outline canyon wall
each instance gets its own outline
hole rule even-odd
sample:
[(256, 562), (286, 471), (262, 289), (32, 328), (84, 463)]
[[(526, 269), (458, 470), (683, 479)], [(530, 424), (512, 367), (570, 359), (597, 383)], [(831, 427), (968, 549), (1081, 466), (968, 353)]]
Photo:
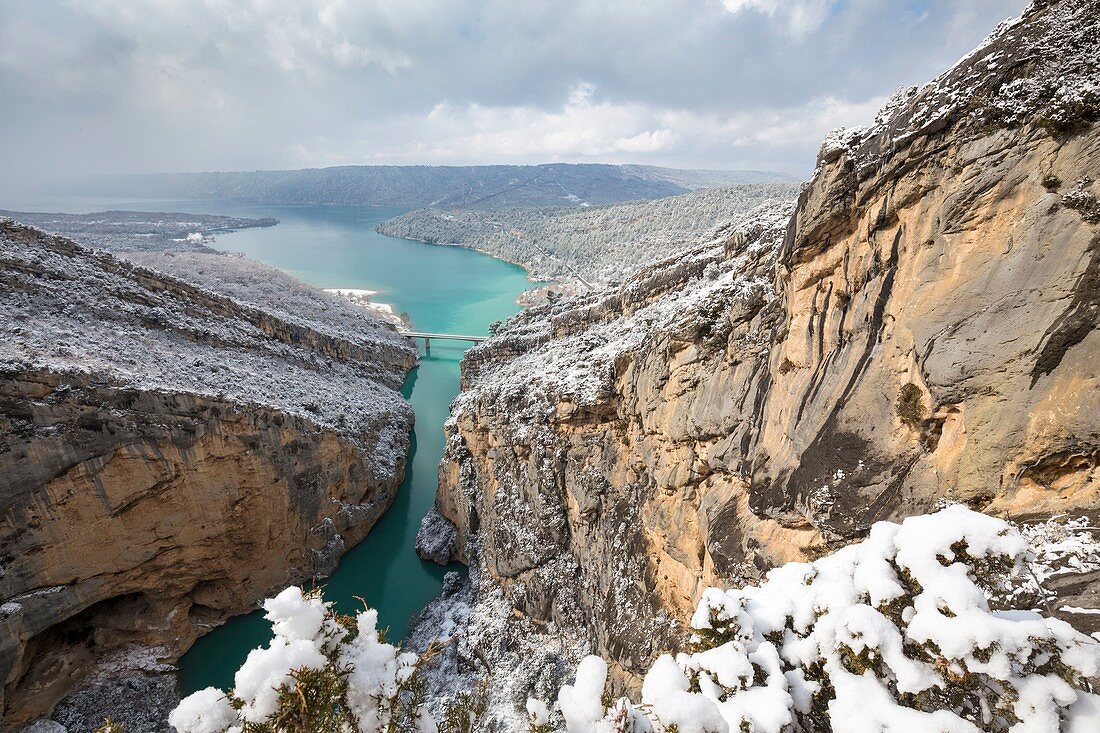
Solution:
[[(1095, 512), (1100, 504), (1100, 333), (1100, 206), (1092, 177), (1100, 168), (1100, 24), (1100, 2), (1038, 2), (940, 78), (921, 89), (902, 90), (868, 127), (831, 134), (793, 211), (768, 207), (740, 218), (711, 242), (642, 271), (616, 289), (520, 314), (463, 362), (463, 387), (450, 420), (437, 507), (458, 529), (457, 555), (474, 566), (483, 597), (501, 593), (516, 622), (571, 635), (614, 662), (627, 685), (656, 652), (682, 643), (683, 625), (702, 587), (752, 581), (774, 565), (813, 556), (860, 537), (873, 521), (922, 513), (947, 500), (1018, 520)], [(1074, 607), (1100, 606), (1100, 579), (1090, 576), (1062, 584)], [(1096, 615), (1061, 614), (1089, 632)], [(536, 683), (534, 671), (518, 685)]]
[(403, 475), (413, 412), (398, 391), (417, 358), (414, 345), (368, 312), (332, 299), (331, 329), (315, 314), (308, 321), (271, 313), (13, 222), (0, 222), (0, 510), (0, 676), (5, 729), (46, 713), (106, 656), (136, 648), (154, 648), (159, 659), (172, 661), (204, 632), (291, 582), (308, 582), (330, 574), (342, 553), (363, 538), (392, 501)]

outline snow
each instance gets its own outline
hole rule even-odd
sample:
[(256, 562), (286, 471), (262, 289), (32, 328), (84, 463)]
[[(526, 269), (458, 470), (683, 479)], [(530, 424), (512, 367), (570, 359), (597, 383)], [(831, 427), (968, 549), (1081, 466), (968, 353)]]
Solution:
[[(307, 598), (298, 587), (289, 587), (275, 597), (264, 602), (263, 607), (266, 612), (265, 616), (272, 624), (272, 629), (275, 634), (289, 642), (316, 639), (325, 623), (325, 607), (317, 598)], [(334, 635), (339, 630), (330, 626), (328, 631)]]
[(385, 730), (389, 722), (391, 710), (386, 704), (379, 705), (379, 700), (388, 700), (397, 694), (399, 684), (406, 681), (415, 669), (417, 656), (409, 654), (399, 654), (395, 647), (380, 641), (377, 632), (377, 612), (371, 609), (359, 614), (357, 621), (358, 635), (350, 642), (346, 644), (341, 652), (341, 663), (350, 667), (348, 700), (349, 706), (359, 720), (360, 730), (364, 733)]
[(192, 213), (116, 211), (97, 212), (85, 214), (41, 213), (9, 211), (2, 210), (0, 217), (9, 217), (52, 233), (70, 237), (90, 247), (100, 247), (114, 251), (165, 252), (213, 252), (208, 245), (214, 241), (214, 235), (242, 229), (276, 225), (274, 218), (255, 219)]
[[(453, 405), (452, 416), (459, 416), (480, 403), (510, 404), (521, 400), (528, 405), (548, 405), (564, 402), (579, 406), (593, 405), (612, 388), (613, 366), (620, 357), (645, 347), (658, 332), (692, 329), (718, 303), (733, 303), (774, 298), (772, 270), (792, 207), (790, 202), (771, 203), (736, 217), (733, 223), (704, 244), (690, 248), (659, 266), (643, 270), (616, 288), (594, 294), (586, 294), (554, 306), (525, 311), (504, 324), (494, 339), (470, 349), (468, 361), (479, 361), (482, 371), (475, 373), (467, 368), (463, 373), (468, 384)], [(515, 356), (506, 360), (477, 360), (479, 352), (503, 345)], [(518, 405), (517, 425), (541, 416), (522, 414), (523, 405)], [(671, 272), (685, 279), (665, 282), (653, 274)], [(741, 239), (742, 243), (734, 256), (726, 256), (727, 244)], [(747, 343), (746, 348), (767, 349), (762, 334), (760, 343)]]
[(187, 733), (221, 733), (237, 722), (237, 715), (230, 705), (226, 696), (222, 691), (212, 687), (208, 687), (187, 697), (169, 715), (168, 722), (179, 731)]
[(607, 664), (601, 657), (588, 656), (578, 665), (575, 684), (563, 686), (558, 697), (558, 704), (565, 720), (567, 733), (584, 733), (604, 717), (604, 708), (602, 702), (602, 697), (607, 674)]
[(563, 687), (558, 705), (571, 733), (603, 731), (615, 715), (646, 718), (657, 729), (674, 723), (680, 731), (783, 731), (814, 712), (814, 697), (831, 690), (818, 704), (826, 704), (834, 730), (890, 733), (924, 730), (966, 732), (995, 729), (1018, 733), (1058, 731), (1064, 721), (1072, 730), (1096, 730), (1100, 724), (1100, 697), (1090, 693), (1086, 680), (1100, 674), (1100, 644), (1061, 621), (1031, 611), (991, 610), (989, 595), (1011, 590), (1011, 580), (1030, 573), (1036, 557), (1026, 536), (1009, 523), (954, 504), (933, 514), (874, 525), (867, 539), (811, 563), (789, 563), (770, 572), (760, 586), (704, 591), (691, 625), (715, 640), (709, 647), (676, 656), (663, 655), (654, 662), (643, 683), (640, 707), (623, 698), (600, 714), (594, 707), (606, 670), (591, 656), (581, 662), (575, 685)]
[[(250, 723), (262, 723), (274, 715), (278, 708), (279, 689), (292, 683), (292, 671), (303, 669), (323, 669), (329, 661), (323, 652), (335, 630), (325, 627), (325, 608), (320, 598), (304, 596), (299, 588), (291, 587), (264, 603), (265, 617), (272, 622), (274, 637), (266, 648), (252, 650), (235, 676), (234, 694), (244, 702), (240, 716)], [(181, 706), (188, 701), (190, 697), (181, 702)]]
[(404, 322), (395, 315), (393, 308), (390, 304), (374, 302), (372, 296), (377, 295), (379, 291), (364, 289), (340, 288), (324, 289), (325, 292), (342, 297), (354, 305), (366, 308), (380, 315), (388, 322), (398, 325)]
[[(874, 524), (868, 538), (811, 563), (792, 563), (773, 569), (759, 586), (705, 590), (691, 622), (696, 634), (691, 652), (659, 655), (643, 679), (639, 704), (624, 697), (607, 704), (608, 665), (596, 655), (581, 658), (573, 683), (560, 686), (554, 709), (537, 698), (526, 701), (524, 720), (503, 726), (554, 726), (560, 719), (568, 733), (660, 733), (673, 727), (681, 733), (771, 733), (821, 727), (814, 719), (826, 710), (833, 730), (879, 733), (1006, 731), (1025, 733), (1096, 730), (1100, 723), (1100, 697), (1089, 692), (1087, 680), (1100, 674), (1100, 643), (1060, 621), (1026, 610), (993, 610), (989, 595), (1011, 588), (1014, 577), (1030, 573), (1037, 554), (1023, 533), (1009, 523), (954, 504), (930, 515)], [(171, 716), (180, 733), (236, 732), (244, 721), (262, 726), (277, 712), (279, 690), (291, 685), (294, 669), (331, 667), (348, 671), (346, 704), (360, 733), (382, 733), (394, 719), (403, 686), (421, 672), (420, 656), (381, 641), (373, 609), (358, 614), (355, 634), (349, 634), (320, 596), (291, 587), (263, 604), (274, 635), (267, 647), (253, 651), (237, 674), (233, 711), (225, 694), (209, 688), (186, 698)], [(467, 592), (452, 588), (448, 597), (462, 611), (433, 604), (413, 637), (433, 626), (432, 641), (456, 642), (442, 636), (462, 630), (440, 620), (461, 615), (472, 635), (487, 618), (471, 615)], [(423, 733), (437, 729), (423, 708), (406, 724)], [(507, 646), (496, 620), (484, 631), (494, 635), (495, 647)], [(497, 609), (503, 619), (512, 612), (505, 603)], [(432, 683), (446, 684), (445, 676), (429, 677)], [(469, 677), (460, 671), (455, 678), (469, 685)]]
[(1072, 704), (1066, 714), (1064, 733), (1095, 733), (1100, 723), (1100, 695), (1086, 695), (1080, 697), (1076, 702)]
[(948, 124), (963, 124), (983, 135), (993, 130), (1047, 122), (1062, 123), (1091, 106), (1093, 117), (1100, 108), (1100, 57), (1096, 52), (1094, 3), (1078, 2), (1034, 3), (1019, 17), (1001, 23), (982, 43), (946, 72), (920, 89), (914, 87), (897, 91), (870, 127), (836, 132), (829, 134), (818, 162), (844, 151), (861, 170), (873, 168), (882, 155), (888, 156), (912, 139)]
[(705, 242), (711, 232), (729, 223), (732, 219), (769, 201), (791, 201), (798, 195), (798, 186), (784, 183), (763, 183), (705, 189), (650, 201), (634, 201), (603, 206), (554, 207), (453, 211), (420, 208), (385, 222), (378, 230), (387, 234), (445, 245), (470, 247), (524, 267), (532, 281), (553, 281), (588, 290), (600, 283), (619, 283), (644, 266)]
[(540, 700), (529, 698), (526, 703), (525, 708), (532, 726), (541, 726), (547, 724), (550, 718), (550, 713), (545, 703)]
[[(397, 698), (418, 668), (419, 658), (381, 640), (377, 628), (377, 612), (371, 608), (356, 616), (356, 634), (350, 634), (338, 621), (331, 605), (315, 593), (305, 594), (299, 587), (290, 587), (264, 603), (265, 618), (271, 622), (273, 637), (266, 647), (252, 650), (235, 676), (235, 687), (230, 695), (209, 687), (183, 699), (168, 719), (180, 733), (219, 733), (239, 731), (243, 725), (261, 726), (271, 721), (280, 711), (280, 694), (293, 687), (295, 672), (305, 669), (332, 669), (345, 671), (348, 688), (343, 704), (361, 733), (381, 733), (389, 729), (397, 714)], [(418, 733), (429, 733), (436, 728), (430, 716), (414, 712)]]
[[(415, 346), (389, 325), (336, 299), (241, 258), (204, 254), (131, 253), (148, 261), (180, 266), (197, 286), (31, 229), (0, 223), (0, 269), (9, 275), (11, 289), (0, 308), (0, 366), (17, 371), (32, 369), (97, 376), (119, 387), (198, 394), (248, 405), (266, 405), (341, 433), (369, 450), (379, 478), (392, 474), (404, 457), (411, 411), (399, 393), (407, 368), (415, 362)], [(302, 315), (296, 317), (281, 311), (281, 305)]]
[[(513, 614), (513, 607), (493, 578), (481, 572), (475, 564), (467, 578), (448, 572), (441, 596), (430, 604), (412, 624), (405, 646), (410, 651), (423, 654), (434, 643), (443, 646), (420, 667), (428, 683), (427, 709), (439, 719), (443, 719), (447, 706), (463, 695), (484, 693), (487, 710), (477, 730), (528, 731), (531, 718), (524, 705), (534, 692), (545, 699), (556, 697), (561, 686), (590, 647), (575, 640), (569, 632), (555, 623), (537, 624)], [(555, 572), (571, 573), (576, 568), (555, 567)]]
[(163, 660), (171, 659), (173, 655), (172, 650), (164, 646), (147, 646), (135, 645), (125, 647), (98, 659), (95, 667), (87, 679), (94, 681), (109, 681), (118, 677), (125, 671), (138, 671), (148, 674), (161, 674), (175, 672), (175, 666)]
[(1034, 558), (1032, 565), (1038, 582), (1043, 583), (1062, 574), (1077, 574), (1100, 571), (1100, 540), (1097, 536), (1100, 530), (1091, 526), (1088, 517), (1069, 518), (1054, 516), (1044, 521), (1025, 524), (1021, 528), (1021, 533), (1031, 548)]
[(351, 300), (367, 299), (379, 293), (379, 291), (367, 289), (341, 288), (328, 288), (324, 291), (347, 298)]

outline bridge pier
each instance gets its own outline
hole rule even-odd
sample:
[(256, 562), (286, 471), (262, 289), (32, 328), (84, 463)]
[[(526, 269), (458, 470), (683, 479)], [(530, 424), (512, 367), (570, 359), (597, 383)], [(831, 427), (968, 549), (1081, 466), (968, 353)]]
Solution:
[(426, 355), (430, 355), (431, 352), (430, 347), (431, 342), (430, 338), (426, 337), (424, 339), (425, 351)]

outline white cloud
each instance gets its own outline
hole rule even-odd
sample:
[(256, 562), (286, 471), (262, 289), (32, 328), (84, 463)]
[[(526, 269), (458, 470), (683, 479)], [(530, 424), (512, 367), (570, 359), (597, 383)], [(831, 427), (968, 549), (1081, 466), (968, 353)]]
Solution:
[[(600, 100), (598, 87), (586, 82), (575, 85), (557, 110), (530, 106), (497, 106), (437, 104), (425, 115), (412, 114), (395, 121), (367, 126), (353, 143), (340, 139), (318, 138), (296, 149), (296, 164), (307, 166), (362, 162), (411, 163), (427, 160), (453, 164), (546, 161), (633, 162), (643, 156), (657, 163), (701, 167), (737, 167), (768, 168), (770, 162), (796, 153), (811, 166), (823, 135), (837, 127), (869, 123), (887, 99), (881, 96), (860, 102), (845, 102), (832, 97), (818, 97), (796, 107), (756, 109), (728, 115)], [(381, 147), (378, 140), (402, 139), (398, 146)]]
[[(660, 115), (655, 115), (647, 106), (594, 101), (597, 91), (595, 84), (583, 82), (572, 87), (564, 104), (558, 110), (547, 110), (532, 106), (491, 107), (475, 104), (456, 106), (446, 103), (436, 104), (426, 117), (429, 125), (420, 127), (417, 142), (407, 149), (415, 152), (430, 151), (433, 156), (450, 159), (478, 156), (493, 158), (549, 157), (555, 159), (581, 158), (663, 150), (675, 144), (677, 133), (659, 126)], [(413, 127), (417, 124), (414, 117), (406, 122)]]
[(826, 18), (831, 8), (839, 0), (722, 0), (723, 5), (728, 12), (735, 15), (744, 11), (754, 11), (763, 14), (780, 23), (788, 34), (797, 38), (803, 38), (819, 28)]
[(679, 141), (680, 135), (675, 131), (663, 128), (656, 130), (638, 133), (632, 136), (619, 138), (614, 145), (616, 149), (623, 152), (636, 153), (650, 153), (668, 149), (673, 146)]

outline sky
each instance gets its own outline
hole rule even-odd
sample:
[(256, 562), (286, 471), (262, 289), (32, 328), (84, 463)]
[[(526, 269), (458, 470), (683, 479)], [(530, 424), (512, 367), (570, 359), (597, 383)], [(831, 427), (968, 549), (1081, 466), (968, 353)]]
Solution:
[(896, 88), (926, 82), (952, 65), (1005, 18), (1019, 14), (1025, 0), (242, 0), (0, 0), (0, 188), (10, 189), (43, 177), (112, 173), (299, 168), (351, 164), (455, 164), (570, 162), (640, 163), (691, 168), (776, 170), (804, 177), (812, 170), (820, 140), (832, 128), (867, 123)]

